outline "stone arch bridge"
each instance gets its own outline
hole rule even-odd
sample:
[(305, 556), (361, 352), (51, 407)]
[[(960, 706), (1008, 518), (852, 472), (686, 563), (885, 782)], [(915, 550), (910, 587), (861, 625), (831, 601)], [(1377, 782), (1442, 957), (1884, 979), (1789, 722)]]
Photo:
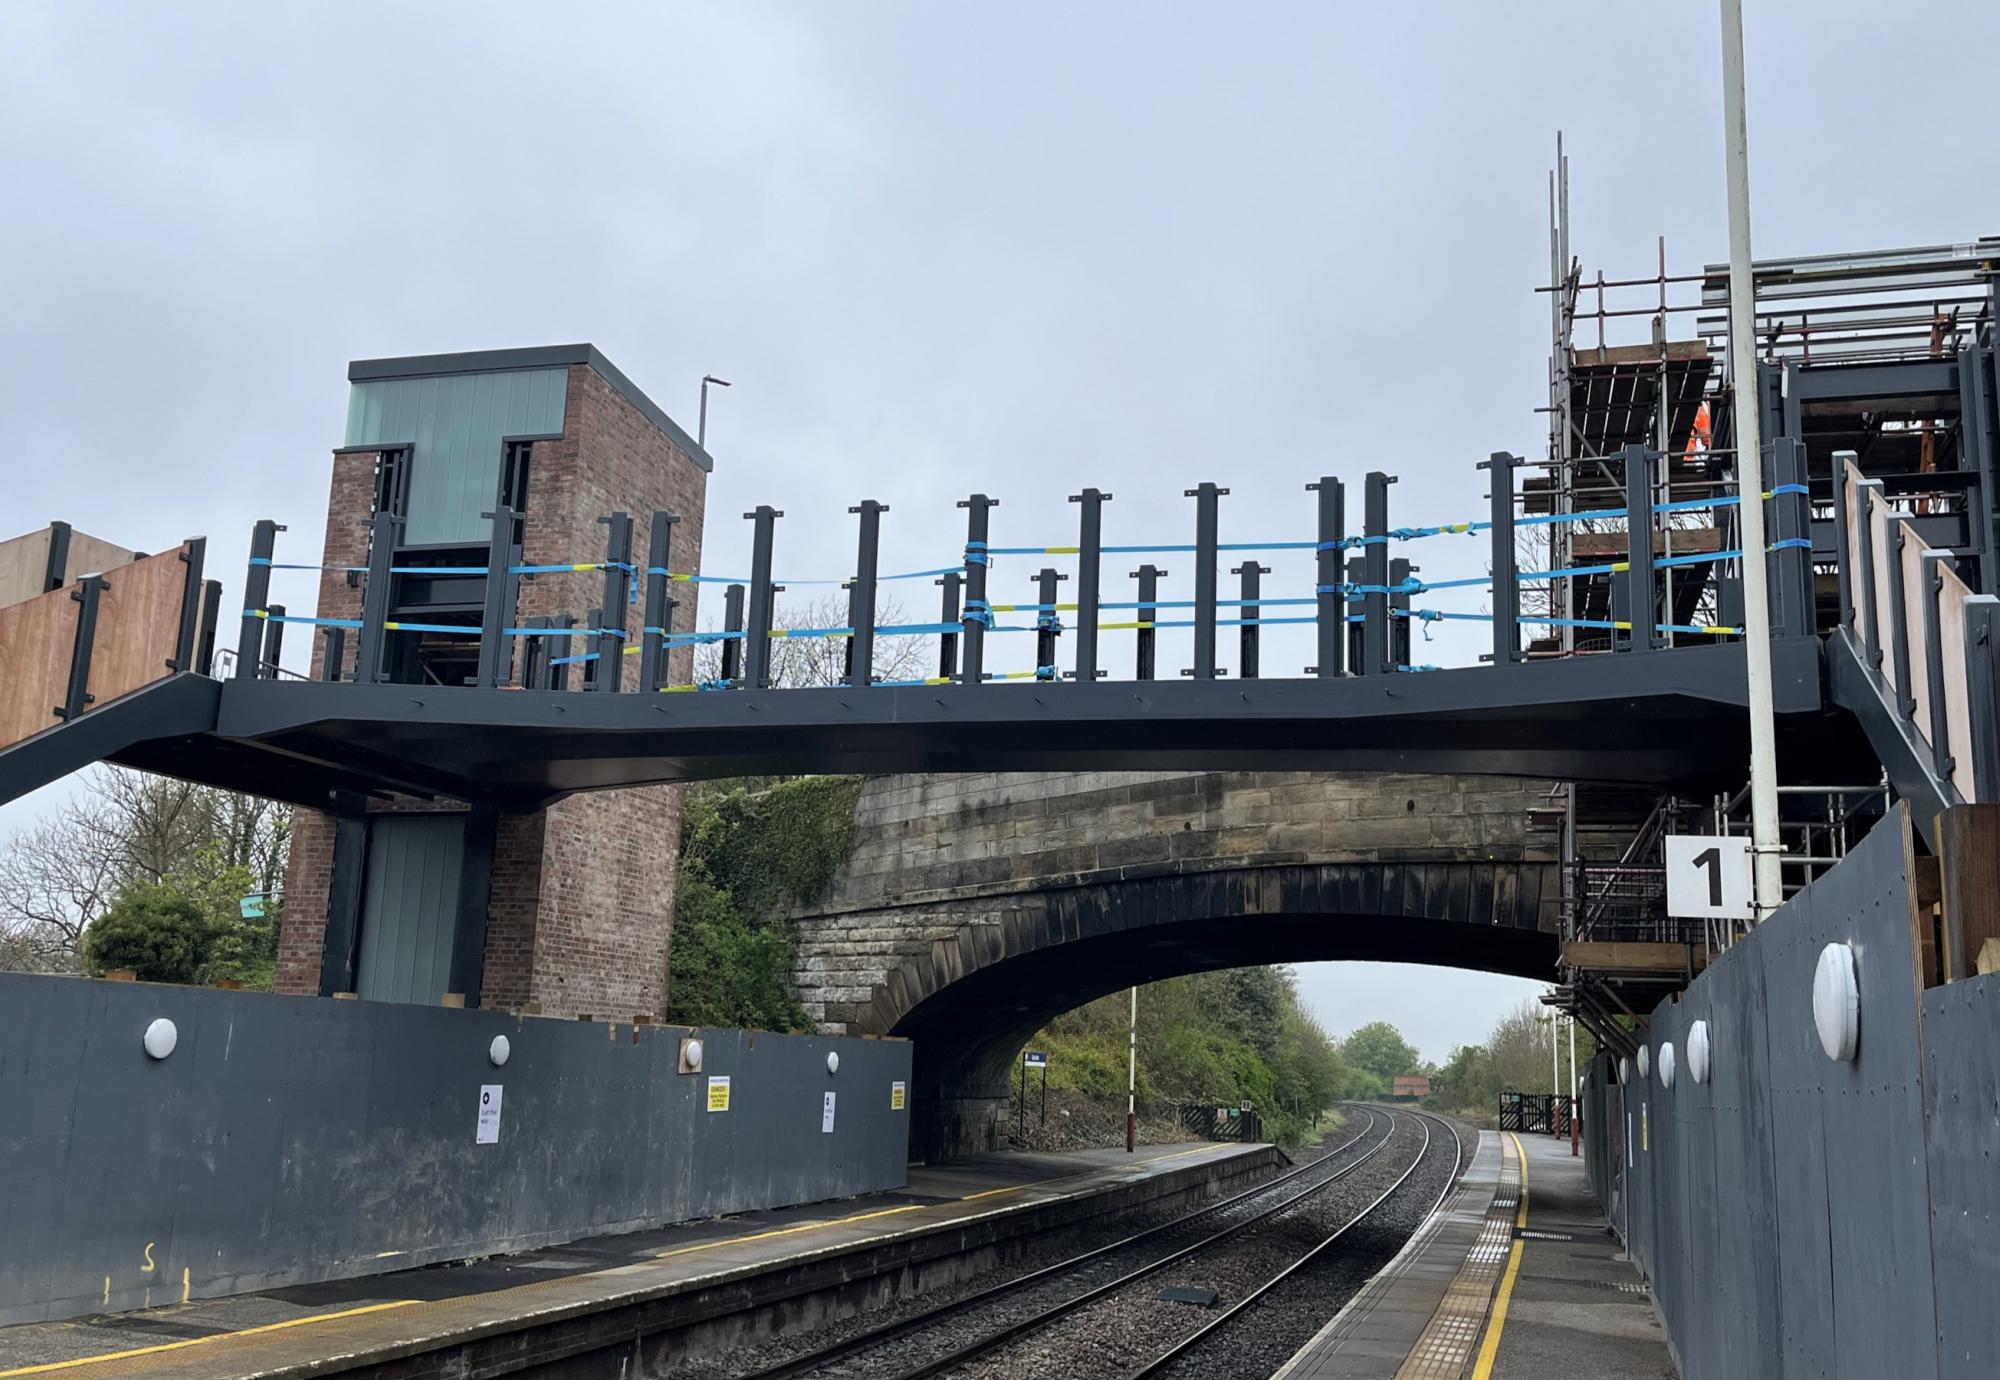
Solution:
[(1112, 991), (1177, 975), (1245, 965), (1348, 959), (1427, 963), (1543, 979), (1556, 970), (1561, 886), (1553, 836), (1534, 827), (1530, 807), (1547, 802), (1549, 783), (1491, 777), (1390, 774), (1106, 772), (893, 776), (869, 780), (857, 804), (854, 849), (820, 901), (794, 915), (797, 961), (792, 980), (809, 1013), (827, 1033), (903, 1035), (917, 1042), (912, 1154), (929, 1157), (985, 1148), (1004, 1113), (1012, 1062), (1022, 1043), (1051, 1017)]

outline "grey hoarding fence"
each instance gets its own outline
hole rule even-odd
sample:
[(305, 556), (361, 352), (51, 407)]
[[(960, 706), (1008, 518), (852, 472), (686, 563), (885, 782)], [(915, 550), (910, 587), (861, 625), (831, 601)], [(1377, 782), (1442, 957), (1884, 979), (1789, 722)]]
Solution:
[[(896, 1188), (906, 1181), (908, 1043), (701, 1030), (701, 1070), (684, 1073), (686, 1029), (512, 1017), (507, 1014), (0, 973), (0, 1323), (63, 1317), (371, 1273), (703, 1217)], [(173, 1052), (155, 1059), (143, 1042), (156, 1020), (173, 1023)]]
[[(1648, 1073), (1601, 1058), (1592, 1065), (1586, 1094), (1591, 1176), (1610, 1219), (1649, 1278), (1684, 1376), (1990, 1376), (2000, 1349), (2000, 1273), (1991, 1244), (2000, 1225), (2000, 1184), (1991, 1168), (2000, 1152), (2000, 979), (1984, 978), (1923, 990), (1922, 924), (1909, 821), (1901, 809), (1846, 859), (1716, 961), (1682, 996), (1655, 1009), (1647, 1033)], [(1839, 970), (1850, 955), (1859, 996), (1859, 1036), (1849, 1060), (1827, 1054), (1814, 1002), (1823, 962)], [(1695, 1077), (1698, 1046), (1707, 1064)]]

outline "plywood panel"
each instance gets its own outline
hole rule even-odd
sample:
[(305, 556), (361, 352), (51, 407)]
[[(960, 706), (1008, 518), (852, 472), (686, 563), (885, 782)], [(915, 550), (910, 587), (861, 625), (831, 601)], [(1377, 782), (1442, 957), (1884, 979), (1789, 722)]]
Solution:
[(101, 600), (88, 685), (94, 704), (101, 705), (170, 674), (177, 645), (188, 567), (181, 557), (181, 547), (111, 571)]
[(1927, 743), (1930, 739), (1931, 720), (1928, 666), (1931, 653), (1926, 613), (1929, 597), (1923, 574), (1923, 556), (1926, 548), (1914, 529), (1899, 519), (1894, 525), (1903, 528), (1904, 536), (1900, 557), (1905, 629), (1909, 649), (1908, 662), (1910, 685), (1907, 692), (1913, 702), (1913, 721), (1918, 733)]
[(51, 534), (50, 529), (45, 529), (0, 542), (0, 608), (44, 594)]
[(68, 590), (56, 590), (0, 609), (0, 666), (6, 670), (6, 692), (0, 695), (0, 747), (5, 747), (60, 723), (54, 710), (65, 698), (80, 607)]
[(105, 573), (130, 563), (138, 558), (138, 553), (84, 533), (72, 531), (66, 568), (67, 582), (73, 583), (86, 575)]
[(1941, 586), (1938, 596), (1941, 653), (1944, 667), (1943, 685), (1949, 751), (1953, 760), (1952, 782), (1965, 802), (1974, 801), (1970, 712), (1969, 669), (1965, 632), (1965, 602), (1972, 592), (1949, 566), (1940, 566)]

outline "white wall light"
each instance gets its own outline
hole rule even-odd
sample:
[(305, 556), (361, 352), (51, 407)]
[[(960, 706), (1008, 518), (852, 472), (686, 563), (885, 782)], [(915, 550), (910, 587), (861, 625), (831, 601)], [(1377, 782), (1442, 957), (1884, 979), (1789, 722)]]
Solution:
[(829, 1075), (837, 1074), (840, 1062), (838, 1051), (829, 1051), (826, 1058), (826, 1065)]
[(155, 1060), (163, 1060), (173, 1053), (177, 1043), (177, 1028), (172, 1020), (165, 1018), (155, 1018), (144, 1031), (143, 1043), (146, 1053)]
[(1693, 1022), (1687, 1036), (1686, 1044), (1690, 1072), (1696, 1084), (1705, 1085), (1708, 1080), (1711, 1056), (1709, 1026), (1704, 1018)]
[(505, 1035), (495, 1035), (489, 1046), (489, 1060), (496, 1067), (505, 1066), (511, 1054), (511, 1043)]
[(1658, 1060), (1659, 1075), (1663, 1088), (1672, 1088), (1675, 1076), (1676, 1063), (1674, 1047), (1670, 1041), (1661, 1045)]
[(1814, 1021), (1823, 1050), (1830, 1059), (1845, 1062), (1855, 1060), (1858, 1046), (1859, 1005), (1858, 974), (1852, 946), (1833, 942), (1821, 951), (1814, 978), (1813, 1003)]
[(1649, 1048), (1642, 1044), (1637, 1051), (1637, 1066), (1639, 1077), (1643, 1080), (1649, 1076), (1650, 1070)]
[(1621, 1086), (1629, 1083), (1631, 1074), (1630, 1059), (1626, 1057), (1621, 1057), (1618, 1066), (1618, 1079)]
[(681, 1040), (679, 1048), (678, 1071), (682, 1073), (701, 1073), (704, 1053), (703, 1042), (698, 1038), (688, 1037)]

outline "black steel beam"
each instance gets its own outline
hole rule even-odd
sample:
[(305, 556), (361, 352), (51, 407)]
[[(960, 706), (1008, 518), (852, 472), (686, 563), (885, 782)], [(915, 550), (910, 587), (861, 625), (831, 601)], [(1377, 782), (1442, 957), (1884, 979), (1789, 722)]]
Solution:
[(1653, 461), (1655, 453), (1640, 445), (1627, 445), (1622, 453), (1627, 503), (1628, 544), (1626, 609), (1631, 626), (1628, 647), (1637, 652), (1651, 651), (1659, 645), (1658, 598), (1655, 588), (1653, 539)]
[(165, 663), (170, 671), (180, 672), (198, 669), (196, 659), (200, 637), (200, 623), (206, 543), (205, 538), (193, 538), (183, 544), (179, 557), (185, 566), (181, 605), (174, 656)]
[(1796, 370), (1791, 381), (1792, 396), (1799, 405), (1829, 402), (1854, 402), (1857, 406), (1870, 402), (1905, 397), (1957, 394), (1960, 390), (1957, 360), (1920, 359), (1907, 361), (1838, 365), (1817, 365)]
[(476, 684), (492, 689), (504, 683), (507, 673), (511, 640), (504, 634), (511, 621), (507, 592), (517, 578), (511, 571), (515, 514), (510, 506), (501, 503), (490, 515), (490, 528)]
[(1492, 660), (1495, 665), (1508, 665), (1520, 660), (1517, 561), (1515, 546), (1514, 472), (1519, 460), (1509, 452), (1495, 452), (1480, 468), (1488, 470), (1492, 592)]
[(483, 976), (499, 811), (490, 805), (474, 804), (465, 819), (455, 910), (454, 933), (447, 990), (461, 994), (468, 1009), (480, 1007), (483, 991)]
[[(951, 571), (934, 582), (942, 589), (940, 620), (942, 624), (960, 623), (962, 613), (961, 600), (961, 588), (964, 578), (961, 573)], [(959, 632), (944, 632), (939, 637), (939, 676), (953, 679), (957, 674)]]
[(673, 629), (674, 616), (679, 604), (670, 591), (672, 532), (679, 519), (676, 514), (656, 510), (651, 517), (647, 548), (644, 623), (641, 646), (639, 688), (646, 692), (658, 691), (669, 682), (669, 654), (665, 638)]
[(603, 601), (599, 616), (598, 632), (594, 640), (596, 653), (594, 689), (608, 693), (620, 693), (623, 688), (624, 652), (628, 644), (629, 620), (627, 614), (633, 587), (633, 525), (629, 514), (619, 511), (599, 520), (608, 529), (604, 570)]
[(988, 553), (991, 508), (998, 506), (998, 500), (976, 493), (957, 504), (967, 511), (967, 540), (965, 556), (965, 592), (964, 643), (960, 675), (963, 683), (976, 686), (982, 683), (984, 675), (984, 643), (986, 627), (991, 617), (988, 586), (991, 559)]
[(1776, 492), (1790, 486), (1804, 487), (1808, 480), (1806, 444), (1801, 440), (1782, 438), (1771, 443), (1769, 461), (1764, 471), (1773, 496), (1769, 501), (1767, 535), (1774, 549), (1768, 554), (1769, 586), (1772, 598), (1772, 624), (1774, 636), (1802, 636), (1816, 632), (1816, 604), (1813, 587), (1812, 550), (1798, 543), (1810, 540), (1810, 496), (1802, 492)]
[(237, 662), (234, 673), (239, 678), (255, 678), (259, 673), (264, 630), (264, 613), (267, 607), (276, 534), (284, 528), (272, 520), (259, 520), (254, 524), (244, 598), (245, 615), (239, 631)]
[(859, 516), (856, 566), (849, 592), (849, 626), (853, 635), (847, 640), (848, 683), (859, 687), (873, 684), (874, 632), (876, 616), (880, 518), (889, 508), (871, 498), (848, 510)]
[(331, 860), (320, 986), (322, 998), (355, 990), (368, 839), (366, 801), (356, 795), (339, 801)]
[(744, 515), (753, 525), (752, 565), (748, 607), (748, 622), (744, 636), (743, 680), (746, 688), (757, 690), (768, 688), (770, 680), (770, 638), (775, 606), (775, 592), (772, 587), (772, 568), (775, 522), (783, 514), (767, 505), (760, 505), (752, 512)]
[(1345, 674), (1348, 605), (1345, 586), (1345, 513), (1344, 486), (1338, 478), (1324, 477), (1306, 487), (1317, 494), (1316, 606), (1315, 610), (1317, 663), (1311, 671), (1320, 678), (1336, 678)]
[(1371, 676), (1390, 671), (1388, 597), (1385, 591), (1389, 581), (1388, 524), (1388, 486), (1395, 480), (1383, 472), (1369, 472), (1365, 478), (1364, 501), (1364, 544), (1362, 548), (1362, 583), (1370, 588), (1363, 598), (1362, 664), (1355, 668), (1358, 674)]
[(400, 520), (385, 510), (376, 514), (371, 525), (371, 539), (360, 627), (357, 638), (357, 662), (355, 681), (373, 685), (384, 680), (388, 612), (391, 597), (393, 557)]
[(1196, 488), (1185, 491), (1185, 496), (1197, 499), (1194, 576), (1193, 663), (1190, 674), (1198, 680), (1214, 680), (1217, 674), (1217, 611), (1218, 589), (1219, 497), (1228, 492), (1209, 482), (1203, 482)]
[[(97, 620), (103, 593), (109, 587), (103, 575), (90, 575), (83, 578), (69, 596), (80, 608), (72, 642), (71, 659), (64, 703), (51, 708), (55, 717), (72, 722), (85, 713), (94, 698), (88, 690), (94, 651)], [(261, 620), (253, 625), (262, 629)]]
[(51, 592), (62, 588), (69, 582), (67, 573), (73, 529), (69, 523), (62, 521), (55, 521), (50, 524), (50, 544), (46, 556), (42, 592)]
[(1136, 631), (1135, 679), (1143, 683), (1157, 678), (1156, 641), (1157, 633), (1154, 625), (1158, 618), (1159, 580), (1169, 572), (1147, 563), (1131, 574), (1137, 581), (1136, 602), (1142, 606), (1135, 611), (1135, 620), (1139, 625)]
[(1080, 505), (1079, 518), (1077, 605), (1074, 633), (1074, 677), (1081, 681), (1094, 681), (1100, 673), (1098, 648), (1101, 593), (1102, 504), (1113, 497), (1094, 488), (1086, 488), (1068, 500)]
[(1244, 679), (1259, 679), (1259, 634), (1261, 587), (1261, 574), (1270, 573), (1270, 569), (1253, 560), (1248, 560), (1230, 572), (1240, 577), (1239, 676)]
[(287, 612), (286, 605), (273, 602), (269, 607), (270, 616), (265, 622), (265, 635), (259, 671), (260, 676), (267, 679), (276, 679), (280, 676), (284, 623)]
[(743, 684), (744, 630), (746, 587), (740, 584), (729, 584), (724, 590), (724, 638), (721, 643), (720, 678), (728, 687), (739, 687)]
[(1967, 653), (1968, 715), (1972, 752), (1971, 772), (1975, 800), (1979, 803), (2000, 802), (2000, 596), (1974, 595), (1964, 602), (1964, 645)]

